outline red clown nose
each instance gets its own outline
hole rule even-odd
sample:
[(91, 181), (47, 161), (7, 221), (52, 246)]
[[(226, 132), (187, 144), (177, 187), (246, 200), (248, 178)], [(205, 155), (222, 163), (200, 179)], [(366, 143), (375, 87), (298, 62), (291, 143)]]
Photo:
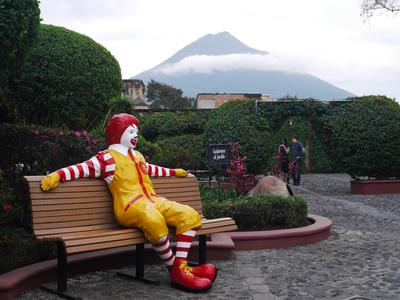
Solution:
[(108, 122), (106, 130), (106, 141), (108, 145), (117, 144), (119, 144), (122, 135), (126, 129), (127, 128), (132, 125), (136, 125), (138, 128), (140, 127), (139, 122), (135, 116), (124, 113), (120, 114), (114, 115)]

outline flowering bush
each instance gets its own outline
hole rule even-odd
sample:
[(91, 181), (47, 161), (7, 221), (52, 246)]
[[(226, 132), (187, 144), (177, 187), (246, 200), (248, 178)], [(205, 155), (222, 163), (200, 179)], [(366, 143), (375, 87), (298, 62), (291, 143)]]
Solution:
[(247, 171), (247, 168), (245, 162), (247, 158), (244, 156), (240, 156), (239, 153), (240, 147), (236, 144), (231, 145), (231, 158), (228, 166), (226, 171), (229, 176), (229, 182), (234, 185), (234, 188), (237, 194), (241, 194), (250, 190), (256, 184), (255, 180), (255, 176)]

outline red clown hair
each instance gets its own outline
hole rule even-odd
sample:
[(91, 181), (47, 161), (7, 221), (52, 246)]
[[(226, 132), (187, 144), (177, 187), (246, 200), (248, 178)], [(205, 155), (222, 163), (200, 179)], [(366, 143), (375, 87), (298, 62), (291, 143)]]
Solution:
[(106, 133), (106, 141), (108, 145), (117, 144), (119, 144), (122, 135), (126, 129), (127, 128), (132, 125), (136, 125), (138, 128), (140, 127), (139, 122), (136, 117), (132, 115), (124, 113), (120, 113), (122, 114), (113, 115), (115, 116), (111, 117), (107, 124)]

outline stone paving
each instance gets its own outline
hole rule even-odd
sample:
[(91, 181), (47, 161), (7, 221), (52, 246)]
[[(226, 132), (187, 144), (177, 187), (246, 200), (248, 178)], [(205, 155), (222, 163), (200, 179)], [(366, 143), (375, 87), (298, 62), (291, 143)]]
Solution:
[[(334, 222), (331, 238), (316, 244), (280, 249), (249, 251), (235, 251), (233, 258), (225, 261), (214, 261), (219, 269), (219, 275), (212, 289), (205, 294), (192, 294), (173, 289), (169, 285), (168, 276), (161, 265), (145, 266), (148, 277), (161, 281), (160, 286), (152, 286), (126, 280), (115, 275), (116, 270), (101, 271), (74, 277), (69, 280), (69, 292), (85, 299), (233, 299), (276, 300), (291, 299), (295, 300), (328, 299), (338, 300), (351, 299), (400, 299), (400, 282), (399, 278), (400, 256), (400, 195), (361, 196), (350, 194), (349, 176), (340, 174), (316, 174), (303, 176), (301, 187), (295, 187), (296, 194), (303, 196), (309, 204), (309, 212), (330, 218)], [(20, 297), (19, 299), (60, 299), (37, 289)], [(129, 268), (123, 268), (127, 272), (134, 272)]]

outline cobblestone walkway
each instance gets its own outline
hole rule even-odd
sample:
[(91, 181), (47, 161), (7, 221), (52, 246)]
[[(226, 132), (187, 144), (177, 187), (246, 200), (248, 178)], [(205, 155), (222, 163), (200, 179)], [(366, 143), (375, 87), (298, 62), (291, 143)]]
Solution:
[[(328, 299), (338, 300), (351, 299), (400, 299), (400, 280), (399, 276), (400, 258), (400, 195), (360, 196), (350, 194), (349, 177), (340, 174), (318, 175), (304, 175), (301, 187), (296, 187), (295, 192), (306, 199), (309, 205), (309, 212), (330, 218), (334, 222), (331, 238), (316, 244), (282, 249), (250, 251), (236, 251), (232, 260), (214, 262), (220, 270), (218, 278), (213, 287), (208, 293), (199, 295), (182, 292), (170, 287), (167, 274), (161, 265), (148, 266), (146, 270), (148, 277), (160, 280), (162, 285), (156, 287), (130, 281), (117, 277), (114, 270), (102, 271), (74, 277), (69, 280), (69, 292), (85, 299), (150, 299), (154, 300), (179, 299), (235, 299), (276, 300), (291, 299), (295, 300)], [(33, 290), (18, 299), (59, 299), (38, 290)], [(133, 271), (126, 267), (123, 271)], [(355, 298), (356, 294), (365, 298)]]

